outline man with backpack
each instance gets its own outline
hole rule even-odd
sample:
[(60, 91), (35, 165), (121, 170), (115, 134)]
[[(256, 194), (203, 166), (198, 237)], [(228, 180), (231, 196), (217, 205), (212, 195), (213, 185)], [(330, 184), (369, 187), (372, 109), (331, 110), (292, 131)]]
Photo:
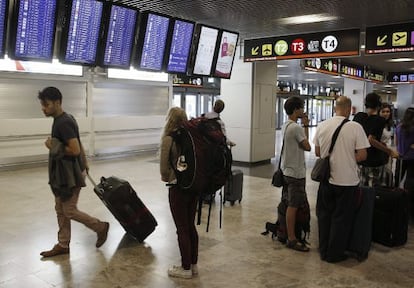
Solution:
[[(224, 110), (225, 105), (223, 100), (219, 99), (220, 100), (216, 100), (214, 104), (213, 111), (209, 112), (204, 114), (204, 117), (210, 119), (216, 119), (219, 124), (220, 124), (223, 134), (227, 137), (225, 126), (224, 122), (222, 121), (220, 117), (220, 113)], [(236, 144), (228, 139), (227, 140), (227, 145), (231, 146), (231, 147), (236, 145)]]
[[(298, 97), (294, 96), (285, 101), (284, 108), (289, 118), (284, 124), (282, 130), (284, 145), (281, 160), (281, 167), (284, 177), (284, 183), (282, 191), (282, 201), (287, 201), (286, 217), (287, 235), (288, 237), (286, 245), (289, 248), (297, 251), (308, 252), (309, 248), (297, 238), (295, 233), (296, 215), (299, 207), (307, 202), (306, 187), (306, 169), (304, 155), (304, 151), (310, 151), (311, 147), (308, 141), (308, 130), (309, 120), (304, 112), (304, 101)], [(296, 123), (299, 118), (302, 118), (303, 127)]]

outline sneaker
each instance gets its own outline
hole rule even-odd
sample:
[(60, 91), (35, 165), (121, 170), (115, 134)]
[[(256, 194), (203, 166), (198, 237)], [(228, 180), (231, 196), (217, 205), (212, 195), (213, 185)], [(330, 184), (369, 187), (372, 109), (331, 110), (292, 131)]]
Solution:
[(286, 247), (297, 251), (304, 252), (309, 252), (310, 249), (303, 243), (302, 243), (295, 239), (296, 240), (289, 241), (291, 240), (287, 240)]
[(191, 267), (192, 275), (198, 275), (198, 268), (197, 264), (192, 264)]
[(44, 257), (51, 257), (59, 255), (68, 254), (69, 254), (69, 248), (65, 248), (61, 246), (58, 244), (57, 244), (50, 250), (41, 252), (40, 255)]
[(102, 222), (104, 223), (104, 227), (102, 231), (98, 232), (97, 231), (97, 236), (96, 247), (98, 248), (102, 246), (105, 242), (106, 241), (109, 228), (109, 223), (107, 222)]
[(172, 267), (168, 269), (168, 274), (170, 277), (174, 277), (188, 279), (192, 278), (192, 271), (191, 269), (187, 270), (183, 269), (183, 267), (179, 266), (172, 266)]

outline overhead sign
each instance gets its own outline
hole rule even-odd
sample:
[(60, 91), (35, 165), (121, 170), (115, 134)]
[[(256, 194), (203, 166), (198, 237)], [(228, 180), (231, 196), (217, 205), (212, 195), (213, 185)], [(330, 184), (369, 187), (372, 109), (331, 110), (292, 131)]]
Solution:
[(376, 82), (383, 82), (385, 78), (384, 73), (384, 72), (378, 70), (374, 70), (367, 67), (366, 66), (365, 73), (365, 79)]
[(348, 63), (341, 60), (340, 71), (340, 75), (359, 80), (363, 80), (364, 78), (364, 66), (360, 66), (355, 64)]
[(406, 52), (410, 52), (414, 51), (414, 23), (401, 23), (403, 24), (385, 25), (387, 26), (367, 27), (366, 30), (366, 38), (365, 42), (366, 44), (365, 53), (368, 54), (387, 53)]
[(244, 62), (262, 61), (286, 59), (313, 58), (329, 57), (350, 56), (359, 55), (359, 51), (360, 29), (353, 29), (337, 31), (303, 34), (264, 38), (250, 39), (244, 41)]
[(390, 72), (388, 75), (388, 79), (389, 83), (395, 84), (402, 83), (414, 83), (414, 72)]
[(302, 60), (303, 65), (302, 63), (304, 69), (332, 75), (338, 75), (339, 73), (339, 63), (338, 59), (328, 59), (330, 58), (322, 59), (318, 58), (314, 58), (312, 59)]

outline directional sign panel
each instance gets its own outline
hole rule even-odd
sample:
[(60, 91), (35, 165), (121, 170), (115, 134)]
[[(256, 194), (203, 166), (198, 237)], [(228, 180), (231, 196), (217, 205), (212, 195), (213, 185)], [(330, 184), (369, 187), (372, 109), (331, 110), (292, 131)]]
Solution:
[(364, 66), (356, 65), (357, 64), (348, 63), (342, 60), (341, 59), (340, 68), (340, 74), (343, 76), (348, 77), (354, 79), (360, 80), (364, 79)]
[(304, 69), (332, 75), (338, 75), (339, 73), (339, 60), (337, 59), (332, 59), (328, 58), (322, 59), (318, 58), (314, 58), (312, 59), (303, 60), (302, 64)]
[(414, 23), (405, 23), (401, 24), (398, 24), (374, 27), (366, 27), (366, 47), (365, 53), (368, 54), (389, 53), (404, 52), (410, 52), (414, 51)]
[(353, 29), (349, 30), (343, 30), (339, 31), (304, 34), (264, 38), (244, 40), (244, 62), (258, 61), (262, 61), (286, 59), (312, 58), (348, 56), (352, 56), (359, 55), (359, 51), (360, 29)]
[(414, 83), (414, 72), (390, 72), (388, 75), (388, 79), (389, 83), (393, 84), (404, 83)]

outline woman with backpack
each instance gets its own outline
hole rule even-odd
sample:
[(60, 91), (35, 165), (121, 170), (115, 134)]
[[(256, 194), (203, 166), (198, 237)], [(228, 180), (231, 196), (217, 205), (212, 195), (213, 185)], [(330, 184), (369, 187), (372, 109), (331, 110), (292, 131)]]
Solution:
[(174, 107), (169, 110), (161, 141), (160, 154), (160, 167), (161, 179), (169, 188), (169, 200), (170, 208), (177, 230), (178, 243), (181, 255), (181, 265), (177, 266), (173, 266), (168, 269), (168, 275), (172, 277), (185, 278), (189, 279), (194, 275), (198, 274), (197, 264), (198, 256), (198, 235), (195, 224), (195, 218), (198, 200), (197, 194), (193, 193), (187, 193), (179, 188), (173, 167), (173, 163), (177, 163), (179, 155), (179, 148), (173, 140), (173, 133), (188, 119), (185, 111), (178, 107)]

